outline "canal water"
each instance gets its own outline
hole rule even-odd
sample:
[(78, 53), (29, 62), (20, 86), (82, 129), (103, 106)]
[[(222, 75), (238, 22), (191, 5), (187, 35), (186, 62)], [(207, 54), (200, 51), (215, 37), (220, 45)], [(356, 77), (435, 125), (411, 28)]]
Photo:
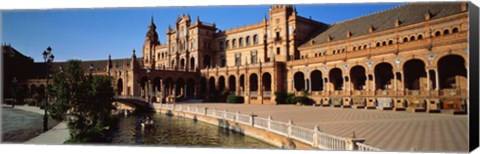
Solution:
[(119, 130), (113, 134), (112, 142), (113, 144), (128, 145), (147, 145), (170, 146), (197, 147), (208, 147), (231, 148), (245, 148), (268, 149), (275, 149), (276, 147), (254, 138), (230, 131), (220, 127), (187, 118), (175, 116), (169, 116), (157, 113), (149, 116), (154, 120), (155, 124), (152, 128), (142, 129), (138, 120), (145, 116), (141, 115), (133, 115), (126, 117), (120, 117)]

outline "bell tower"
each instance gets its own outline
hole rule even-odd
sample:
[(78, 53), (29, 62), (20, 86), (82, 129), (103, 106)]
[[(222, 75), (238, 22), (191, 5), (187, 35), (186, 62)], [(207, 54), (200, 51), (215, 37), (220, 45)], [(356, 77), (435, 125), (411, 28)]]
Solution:
[(146, 38), (144, 43), (143, 52), (143, 63), (146, 68), (153, 68), (155, 65), (155, 56), (154, 58), (155, 52), (155, 47), (160, 44), (157, 32), (156, 31), (156, 25), (154, 24), (153, 15), (151, 18), (151, 22), (148, 28), (148, 33), (147, 31)]
[(267, 30), (267, 38), (269, 46), (268, 49), (273, 58), (274, 57), (275, 61), (282, 61), (284, 62), (292, 59), (293, 55), (291, 50), (295, 50), (292, 43), (294, 41), (293, 34), (293, 27), (295, 27), (295, 22), (296, 12), (294, 6), (290, 5), (273, 5), (269, 10), (270, 21), (269, 22), (269, 26)]

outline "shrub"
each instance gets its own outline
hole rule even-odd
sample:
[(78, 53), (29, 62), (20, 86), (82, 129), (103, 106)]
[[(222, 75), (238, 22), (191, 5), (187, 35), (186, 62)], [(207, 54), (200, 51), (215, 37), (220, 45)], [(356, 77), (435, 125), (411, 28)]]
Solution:
[(287, 96), (285, 100), (285, 104), (295, 104), (296, 102), (295, 97), (293, 93), (287, 93)]
[(310, 105), (314, 104), (314, 100), (306, 96), (296, 96), (298, 97), (293, 97), (292, 99), (292, 103), (301, 103), (303, 105)]
[(232, 94), (228, 95), (228, 96), (226, 100), (227, 103), (244, 103), (244, 97), (240, 96), (237, 96), (233, 94)]
[(286, 102), (287, 94), (283, 92), (275, 92), (275, 98), (276, 96), (275, 100), (277, 104), (286, 104)]

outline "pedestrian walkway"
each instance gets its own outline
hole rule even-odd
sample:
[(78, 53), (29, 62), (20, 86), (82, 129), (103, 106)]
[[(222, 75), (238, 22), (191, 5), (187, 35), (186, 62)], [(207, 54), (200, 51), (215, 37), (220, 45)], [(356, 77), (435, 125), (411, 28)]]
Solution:
[(458, 115), (419, 113), (402, 112), (358, 109), (350, 109), (327, 107), (297, 106), (293, 105), (256, 105), (236, 104), (214, 103), (204, 103), (200, 104), (188, 104), (194, 106), (206, 107), (210, 109), (227, 110), (230, 112), (239, 112), (243, 114), (254, 114), (264, 118), (271, 116), (273, 120), (287, 122), (290, 118), (295, 125), (313, 129), (315, 125), (319, 125), (320, 130), (333, 135), (345, 137), (352, 137), (354, 131), (356, 137), (362, 138), (366, 139), (366, 144), (385, 150), (392, 151), (409, 151), (413, 149), (416, 151), (433, 152), (466, 152), (468, 149), (468, 116), (464, 115)]
[(23, 143), (30, 144), (63, 144), (69, 137), (69, 131), (67, 126), (65, 122), (60, 122), (58, 125), (44, 133), (43, 133), (36, 137), (25, 142)]
[(21, 105), (17, 105), (13, 108), (9, 105), (2, 104), (2, 128), (3, 142), (9, 142), (14, 143), (21, 142), (35, 144), (61, 144), (67, 140), (69, 136), (69, 133), (66, 124), (63, 122), (59, 123), (53, 120), (54, 119), (49, 119), (49, 126), (50, 130), (46, 132), (42, 132), (43, 126), (43, 120), (44, 110), (34, 106)]

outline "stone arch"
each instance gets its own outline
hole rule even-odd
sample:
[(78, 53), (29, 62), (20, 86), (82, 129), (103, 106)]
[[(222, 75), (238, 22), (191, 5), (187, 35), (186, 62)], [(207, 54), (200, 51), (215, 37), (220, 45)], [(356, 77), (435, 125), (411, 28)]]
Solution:
[(204, 68), (208, 68), (211, 67), (211, 59), (209, 55), (204, 55), (203, 60)]
[(426, 82), (430, 82), (431, 81), (427, 81), (427, 76), (426, 67), (425, 63), (421, 60), (417, 59), (411, 59), (406, 62), (405, 63), (403, 67), (404, 77), (404, 82), (405, 88), (412, 90), (418, 90), (425, 89), (426, 87)]
[(405, 59), (400, 62), (398, 70), (400, 70), (404, 69), (404, 67), (405, 63), (411, 60), (415, 60), (414, 59), (422, 61), (424, 63), (425, 67), (429, 67), (430, 65), (430, 61), (423, 57), (424, 56), (417, 55), (419, 56), (413, 56), (405, 57)]
[(343, 67), (335, 66), (331, 68), (330, 68), (325, 72), (327, 72), (326, 75), (329, 76), (329, 74), (331, 71), (331, 70), (335, 69), (339, 69), (341, 72), (341, 74), (346, 74), (344, 68)]
[(200, 95), (201, 97), (205, 97), (206, 96), (207, 88), (208, 84), (207, 86), (207, 78), (203, 77), (201, 77), (200, 82)]
[(325, 90), (322, 88), (324, 87), (323, 83), (322, 79), (323, 81), (323, 75), (321, 71), (319, 70), (314, 70), (310, 73), (311, 85), (312, 85), (311, 90), (314, 91), (321, 91)]
[(262, 79), (262, 83), (263, 85), (262, 90), (265, 91), (271, 91), (272, 89), (271, 85), (272, 81), (272, 77), (271, 77), (270, 73), (266, 72), (264, 74), (263, 72)]
[(183, 68), (181, 69), (185, 68), (185, 66), (186, 62), (184, 58), (181, 58), (180, 61), (180, 68)]
[(350, 70), (350, 82), (352, 83), (353, 87), (352, 89), (355, 90), (361, 90), (365, 89), (366, 81), (366, 71), (365, 67), (364, 67), (360, 65), (354, 65)]
[(122, 95), (123, 89), (123, 79), (122, 78), (118, 78), (117, 80), (116, 89), (117, 87), (116, 91), (116, 95)]
[(165, 90), (166, 95), (172, 95), (173, 93), (174, 86), (175, 84), (173, 78), (169, 77), (167, 77), (164, 83), (165, 84), (165, 88), (166, 92)]
[(234, 75), (230, 75), (228, 79), (228, 87), (230, 92), (235, 92), (235, 91), (237, 87), (236, 86), (236, 77)]
[(187, 80), (186, 89), (187, 87), (186, 92), (186, 97), (189, 98), (194, 98), (192, 97), (196, 96), (195, 87), (195, 80), (192, 78), (190, 78)]
[(459, 28), (457, 27), (453, 27), (452, 29), (452, 33), (456, 33), (459, 32)]
[(140, 78), (139, 84), (141, 89), (141, 95), (142, 93), (141, 97), (145, 97), (147, 92), (146, 86), (148, 82), (148, 77), (146, 76), (142, 76), (144, 77)]
[[(371, 69), (372, 72), (370, 73), (376, 73), (374, 72), (376, 67), (381, 64), (384, 63), (386, 63), (392, 66), (393, 71), (394, 70), (396, 69), (396, 65), (393, 61), (394, 60), (390, 61), (383, 61), (375, 62), (371, 67), (372, 71)], [(364, 67), (367, 68), (369, 67)]]
[(245, 92), (245, 75), (241, 74), (243, 75), (240, 75), (239, 79), (240, 85), (240, 87), (239, 87), (241, 91), (241, 92)]
[(302, 91), (306, 89), (305, 86), (305, 77), (303, 73), (304, 72), (296, 72), (294, 75), (294, 87), (296, 91)]
[(446, 52), (442, 52), (440, 53), (439, 53), (433, 61), (433, 64), (437, 66), (438, 66), (438, 64), (439, 60), (446, 56), (449, 56), (454, 55), (459, 56), (463, 58), (463, 61), (465, 61), (465, 67), (467, 67), (467, 63), (469, 58), (468, 57), (465, 53), (461, 52), (450, 52), (452, 53)]
[(209, 93), (210, 91), (209, 95), (211, 96), (215, 96), (216, 94), (216, 93), (215, 78), (213, 76), (209, 78), (209, 86), (208, 84), (209, 88)]
[(224, 91), (226, 87), (225, 88), (226, 84), (225, 81), (226, 83), (226, 81), (224, 76), (220, 76), (218, 79), (218, 90), (219, 92), (223, 92)]
[(30, 96), (32, 97), (36, 94), (37, 90), (37, 86), (35, 84), (31, 84), (30, 87)]
[(443, 35), (446, 35), (450, 34), (450, 30), (448, 28), (443, 31)]
[(467, 69), (465, 66), (465, 61), (462, 56), (456, 55), (446, 55), (448, 56), (443, 56), (438, 62), (437, 66), (438, 66), (439, 81), (440, 85), (440, 89), (467, 89), (468, 84)]
[(155, 89), (158, 93), (161, 89), (160, 85), (161, 81), (161, 77), (155, 77), (153, 80), (153, 89), (155, 92)]
[(180, 96), (180, 94), (183, 98), (185, 96), (184, 89), (185, 91), (184, 87), (185, 89), (185, 80), (182, 78), (178, 78), (176, 82), (175, 92), (176, 96)]
[(393, 71), (393, 67), (390, 63), (384, 62), (377, 64), (374, 68), (374, 74), (375, 86), (375, 90), (381, 90), (390, 89), (392, 84), (392, 80), (394, 77)]
[(192, 57), (190, 59), (190, 69), (193, 70), (195, 69), (195, 59), (196, 58)]
[(329, 72), (329, 82), (333, 85), (333, 89), (336, 90), (342, 90), (343, 88), (344, 83), (343, 72), (341, 68), (335, 67), (336, 68), (332, 68)]
[(250, 91), (258, 91), (258, 75), (256, 73), (252, 73), (249, 78)]

